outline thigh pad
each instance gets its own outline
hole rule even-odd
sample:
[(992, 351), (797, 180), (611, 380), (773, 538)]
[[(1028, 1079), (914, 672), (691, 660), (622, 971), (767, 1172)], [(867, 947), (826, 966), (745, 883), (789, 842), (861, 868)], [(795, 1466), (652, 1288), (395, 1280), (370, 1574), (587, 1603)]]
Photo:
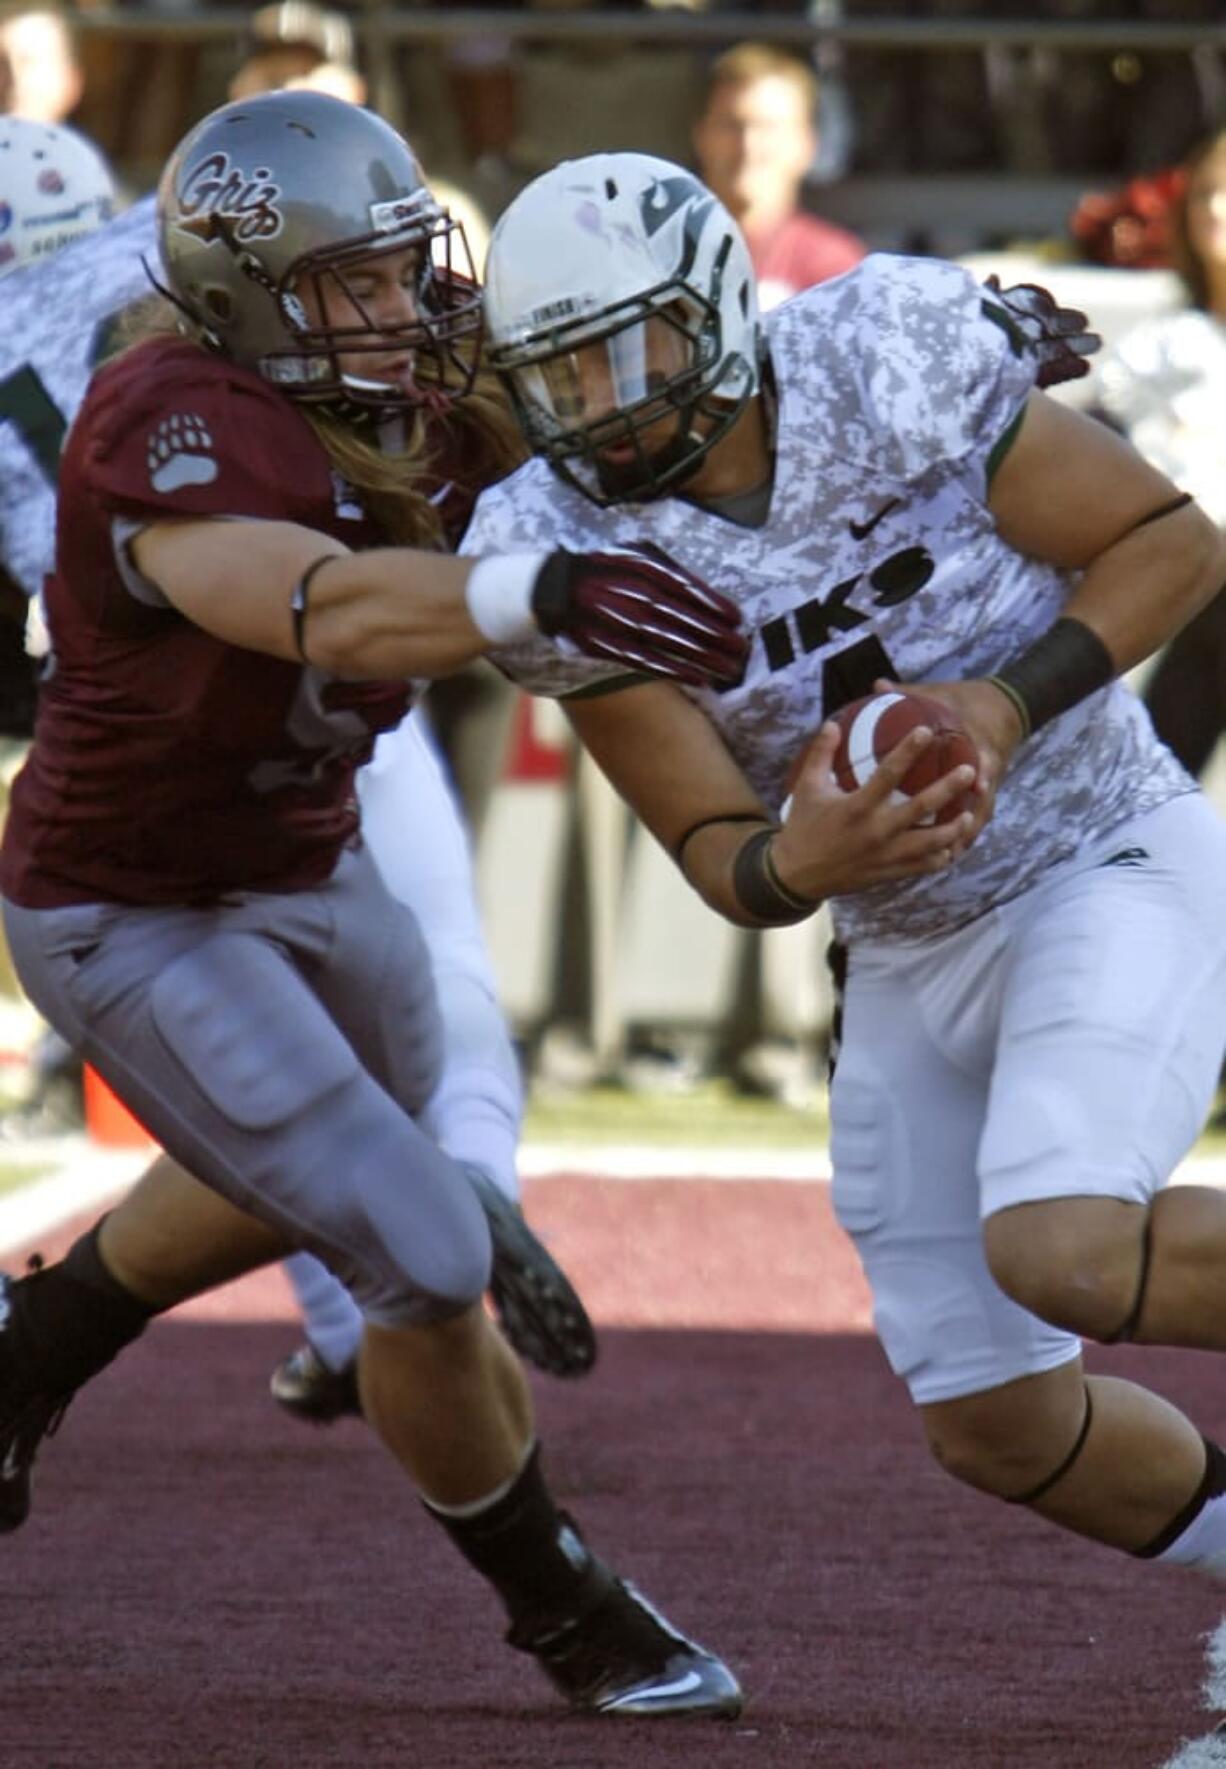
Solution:
[(360, 1066), (352, 1050), (289, 961), (267, 940), (223, 933), (173, 960), (157, 977), (150, 994), (151, 1015), (159, 1037), (222, 1116), (242, 1130), (260, 1132), (279, 1126), (351, 1078)]

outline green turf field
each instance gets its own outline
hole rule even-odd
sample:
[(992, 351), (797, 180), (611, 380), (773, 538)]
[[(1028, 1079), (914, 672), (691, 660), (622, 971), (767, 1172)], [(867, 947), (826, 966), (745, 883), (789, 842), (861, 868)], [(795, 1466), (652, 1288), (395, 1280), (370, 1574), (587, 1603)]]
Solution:
[(721, 1081), (704, 1081), (679, 1092), (641, 1093), (610, 1085), (590, 1087), (576, 1092), (534, 1092), (529, 1100), (525, 1123), (525, 1140), (546, 1143), (743, 1147), (785, 1149), (824, 1146), (828, 1130), (824, 1096), (810, 1110), (783, 1106), (768, 1098), (746, 1097)]

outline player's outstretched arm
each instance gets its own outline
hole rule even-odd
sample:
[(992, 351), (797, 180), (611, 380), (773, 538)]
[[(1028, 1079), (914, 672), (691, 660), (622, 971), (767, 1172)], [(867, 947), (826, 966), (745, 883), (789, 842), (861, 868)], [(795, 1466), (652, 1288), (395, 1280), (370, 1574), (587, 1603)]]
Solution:
[(292, 523), (209, 519), (155, 522), (130, 543), (136, 568), (189, 619), (227, 642), (358, 678), (432, 677), (451, 673), (492, 647), (543, 634), (558, 645), (635, 671), (699, 685), (728, 686), (741, 678), (748, 647), (736, 604), (668, 560), (632, 550), (577, 555), (561, 551), (468, 559), (397, 547), (350, 554), (333, 537)]

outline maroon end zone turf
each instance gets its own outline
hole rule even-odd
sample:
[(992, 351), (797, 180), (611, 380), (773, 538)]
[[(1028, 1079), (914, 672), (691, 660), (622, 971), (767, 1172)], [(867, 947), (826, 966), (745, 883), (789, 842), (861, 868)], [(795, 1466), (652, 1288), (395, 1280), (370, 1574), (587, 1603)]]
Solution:
[[(603, 1360), (587, 1382), (534, 1381), (554, 1484), (610, 1559), (735, 1665), (750, 1694), (744, 1718), (731, 1726), (585, 1720), (564, 1715), (530, 1663), (502, 1646), (498, 1607), (424, 1518), (388, 1459), (357, 1422), (312, 1431), (280, 1415), (264, 1395), (268, 1370), (295, 1338), (292, 1311), (280, 1273), (266, 1274), (168, 1318), (79, 1399), (40, 1462), (34, 1515), (23, 1533), (1, 1541), (0, 1769), (648, 1769), (1156, 1769), (1214, 1722), (1199, 1706), (1206, 1634), (1226, 1611), (1226, 1591), (1117, 1557), (951, 1484), (927, 1461), (916, 1422), (868, 1332), (864, 1286), (819, 1185), (583, 1181), (536, 1181), (526, 1194), (534, 1222), (573, 1272), (603, 1329)], [(1224, 1431), (1222, 1361), (1197, 1353), (1095, 1352), (1094, 1366), (1156, 1382), (1212, 1433)]]

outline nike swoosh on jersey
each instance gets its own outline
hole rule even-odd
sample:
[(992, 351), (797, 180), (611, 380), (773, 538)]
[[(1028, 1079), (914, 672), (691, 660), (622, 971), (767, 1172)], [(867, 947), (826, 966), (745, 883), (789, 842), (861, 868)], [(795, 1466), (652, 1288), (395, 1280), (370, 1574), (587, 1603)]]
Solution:
[(891, 510), (895, 508), (901, 501), (897, 498), (892, 498), (864, 523), (859, 523), (853, 520), (849, 522), (848, 527), (853, 539), (857, 541), (861, 541), (866, 538)]

